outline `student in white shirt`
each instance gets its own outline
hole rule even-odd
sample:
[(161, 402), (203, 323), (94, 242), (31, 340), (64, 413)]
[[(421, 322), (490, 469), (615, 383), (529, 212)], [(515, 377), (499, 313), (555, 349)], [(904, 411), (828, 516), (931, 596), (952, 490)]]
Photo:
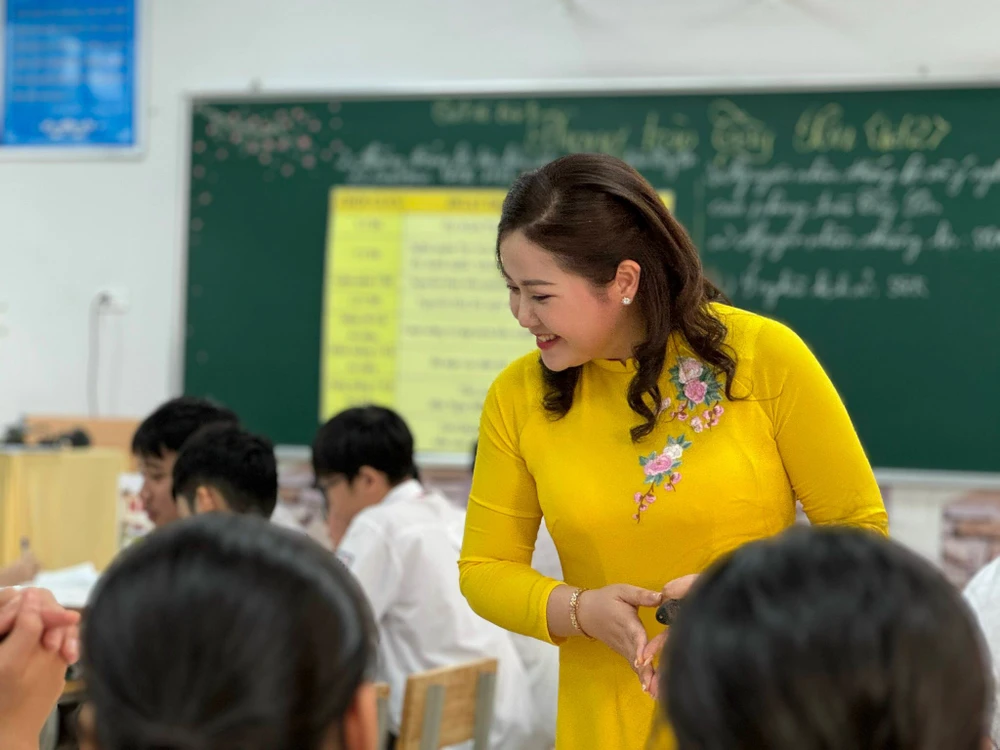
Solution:
[(131, 449), (143, 479), (139, 497), (151, 522), (159, 528), (175, 521), (180, 517), (171, 484), (172, 468), (184, 443), (200, 429), (208, 425), (217, 423), (238, 424), (239, 420), (235, 413), (226, 408), (204, 399), (185, 396), (169, 400), (158, 408), (141, 423), (134, 434)]
[[(976, 616), (990, 652), (992, 661), (991, 666), (994, 682), (1000, 687), (1000, 558), (997, 558), (980, 570), (968, 584), (964, 592), (964, 597)], [(991, 719), (991, 737), (994, 745), (1000, 745), (1000, 701), (998, 701)]]
[(172, 490), (181, 518), (208, 512), (225, 512), (256, 515), (266, 519), (270, 519), (276, 506), (278, 486), (276, 462), (273, 447), (268, 439), (253, 434), (234, 424), (216, 424), (200, 429), (184, 445), (172, 466)]
[(313, 444), (313, 463), (318, 485), (326, 498), (331, 535), (338, 556), (355, 575), (369, 599), (381, 635), (378, 650), (378, 679), (390, 685), (390, 726), (398, 733), (406, 680), (410, 674), (487, 657), (497, 658), (499, 663), (491, 747), (495, 750), (532, 750), (552, 747), (539, 725), (525, 669), (508, 633), (472, 612), (459, 590), (457, 566), (464, 527), (464, 513), (439, 493), (424, 490), (414, 463), (412, 434), (400, 416), (387, 408), (368, 406), (349, 409), (335, 416), (320, 429)]

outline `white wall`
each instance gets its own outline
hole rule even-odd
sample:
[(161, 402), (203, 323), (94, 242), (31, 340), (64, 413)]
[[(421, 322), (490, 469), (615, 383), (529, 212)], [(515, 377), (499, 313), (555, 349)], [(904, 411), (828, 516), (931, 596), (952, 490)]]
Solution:
[(139, 417), (180, 388), (183, 255), (183, 98), (187, 91), (243, 90), (256, 78), (265, 90), (310, 89), (442, 82), (647, 77), (693, 79), (759, 76), (784, 79), (813, 76), (841, 79), (860, 76), (982, 79), (1000, 71), (994, 30), (1000, 25), (1000, 3), (991, 0), (507, 0), (149, 0), (148, 147), (143, 159), (127, 163), (92, 162), (20, 163), (0, 161), (0, 426), (27, 412), (81, 414), (86, 412), (87, 309), (95, 292), (108, 286), (126, 290), (132, 309), (124, 317), (105, 320), (101, 397), (102, 413)]

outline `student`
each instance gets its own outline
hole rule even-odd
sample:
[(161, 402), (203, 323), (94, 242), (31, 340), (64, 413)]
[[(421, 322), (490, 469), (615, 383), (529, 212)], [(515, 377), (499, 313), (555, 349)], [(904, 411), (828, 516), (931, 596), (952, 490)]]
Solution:
[(474, 614), (459, 592), (457, 568), (464, 518), (463, 512), (440, 494), (426, 490), (416, 477), (412, 434), (400, 416), (387, 408), (368, 406), (349, 409), (336, 415), (319, 430), (313, 445), (313, 465), (318, 484), (325, 496), (336, 553), (356, 576), (369, 599), (380, 631), (378, 678), (390, 685), (390, 725), (398, 732), (406, 680), (410, 674), (487, 657), (498, 658), (499, 664), (491, 747), (500, 750), (522, 750), (551, 747), (538, 723), (525, 670), (508, 634)]
[(42, 730), (64, 688), (67, 667), (76, 662), (79, 650), (78, 631), (79, 614), (64, 609), (56, 603), (50, 592), (37, 589), (7, 589), (0, 589), (0, 746), (5, 750), (37, 750)]
[[(968, 584), (964, 592), (965, 598), (976, 616), (992, 655), (992, 671), (995, 683), (1000, 685), (1000, 558), (997, 558), (979, 571)], [(1000, 705), (994, 707), (994, 711), (991, 721), (991, 736), (994, 743), (1000, 745)]]
[(235, 413), (204, 399), (188, 397), (179, 397), (166, 402), (142, 422), (134, 434), (131, 453), (136, 457), (143, 480), (140, 496), (147, 514), (154, 525), (160, 527), (179, 519), (179, 513), (172, 493), (171, 472), (178, 453), (186, 440), (198, 430), (208, 424), (221, 423), (237, 424), (239, 420)]
[(672, 722), (679, 750), (828, 750), (834, 748), (857, 750), (980, 750), (991, 747), (985, 737), (993, 700), (985, 648), (971, 613), (951, 585), (929, 563), (892, 542), (860, 530), (815, 528), (793, 530), (775, 539), (748, 544), (704, 573), (681, 605), (668, 639), (659, 673), (661, 706)]
[(81, 715), (82, 750), (132, 750), (136, 748), (240, 748), (244, 750), (374, 750), (377, 745), (376, 697), (366, 675), (372, 658), (374, 630), (364, 597), (347, 571), (326, 551), (305, 536), (293, 534), (256, 517), (207, 514), (152, 534), (143, 544), (127, 549), (100, 582), (88, 611), (83, 650), (90, 703)]
[(218, 511), (257, 515), (266, 519), (271, 518), (276, 505), (278, 488), (277, 471), (273, 447), (268, 439), (251, 434), (234, 424), (217, 424), (201, 429), (188, 440), (174, 463), (172, 474), (172, 488), (180, 516), (185, 517), (199, 513)]

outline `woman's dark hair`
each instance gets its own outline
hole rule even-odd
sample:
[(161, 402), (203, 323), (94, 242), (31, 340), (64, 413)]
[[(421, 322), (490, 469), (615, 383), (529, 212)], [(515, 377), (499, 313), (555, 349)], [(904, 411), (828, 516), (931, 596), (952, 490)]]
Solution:
[[(552, 253), (563, 270), (585, 278), (597, 287), (611, 284), (622, 261), (633, 260), (642, 268), (635, 303), (646, 327), (646, 339), (633, 349), (638, 368), (628, 388), (628, 404), (644, 421), (631, 429), (632, 441), (637, 441), (654, 430), (662, 399), (658, 384), (665, 362), (669, 334), (678, 331), (698, 358), (725, 377), (726, 396), (730, 398), (737, 360), (723, 345), (727, 330), (707, 308), (707, 302), (725, 299), (721, 291), (705, 278), (696, 248), (681, 225), (671, 215), (653, 187), (636, 170), (617, 158), (599, 154), (567, 155), (518, 178), (504, 200), (498, 232), (497, 260), (500, 264), (500, 243), (517, 230), (533, 243)], [(580, 366), (553, 372), (541, 364), (546, 391), (543, 401), (545, 409), (560, 419), (571, 409), (581, 370)]]
[(661, 669), (660, 694), (681, 750), (834, 750), (980, 750), (993, 704), (987, 652), (973, 616), (956, 589), (926, 561), (898, 545), (865, 531), (828, 528), (795, 530), (772, 540), (749, 544), (705, 573), (684, 603), (668, 640)]
[(83, 639), (85, 677), (96, 728), (96, 744), (103, 750), (317, 750), (337, 727), (364, 679), (373, 653), (374, 628), (364, 595), (341, 563), (306, 536), (282, 530), (257, 517), (207, 513), (157, 531), (121, 555), (100, 582), (86, 614)]

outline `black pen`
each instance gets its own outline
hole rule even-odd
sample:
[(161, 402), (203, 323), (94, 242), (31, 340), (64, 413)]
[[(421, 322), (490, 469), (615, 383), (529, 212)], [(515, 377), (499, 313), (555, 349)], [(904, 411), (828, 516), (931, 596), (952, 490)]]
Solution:
[(681, 600), (677, 599), (668, 599), (661, 604), (657, 609), (655, 615), (656, 621), (663, 625), (669, 626), (675, 623), (681, 604)]

